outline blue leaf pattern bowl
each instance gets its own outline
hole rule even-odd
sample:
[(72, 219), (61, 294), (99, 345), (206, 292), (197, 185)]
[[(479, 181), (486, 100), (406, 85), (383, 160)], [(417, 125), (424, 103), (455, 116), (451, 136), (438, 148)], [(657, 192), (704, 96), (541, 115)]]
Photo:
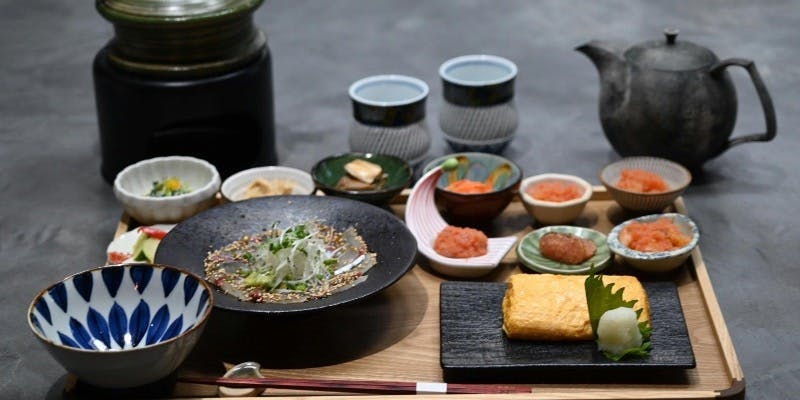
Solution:
[(212, 289), (205, 281), (195, 275), (172, 267), (147, 264), (123, 264), (97, 268), (72, 275), (44, 290), (31, 303), (28, 314), (29, 323), (35, 335), (64, 367), (88, 383), (98, 386), (115, 388), (139, 386), (161, 379), (175, 370), (186, 357), (199, 337), (212, 309)]

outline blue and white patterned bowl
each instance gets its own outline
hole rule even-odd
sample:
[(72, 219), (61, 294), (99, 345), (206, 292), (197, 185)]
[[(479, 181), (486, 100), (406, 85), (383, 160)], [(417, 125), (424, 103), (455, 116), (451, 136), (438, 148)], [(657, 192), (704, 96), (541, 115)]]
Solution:
[[(699, 239), (699, 231), (695, 223), (687, 216), (677, 213), (665, 213), (644, 216), (629, 220), (613, 228), (607, 239), (609, 249), (620, 256), (628, 265), (645, 272), (656, 273), (664, 273), (680, 267), (689, 257), (693, 249), (697, 246)], [(627, 247), (620, 239), (621, 232), (633, 222), (652, 222), (661, 218), (671, 218), (683, 234), (691, 237), (691, 241), (683, 247), (675, 250), (659, 252), (641, 252)]]
[(172, 267), (147, 264), (121, 264), (92, 269), (68, 277), (44, 290), (35, 297), (28, 310), (28, 322), (35, 335), (62, 366), (89, 384), (110, 388), (124, 388), (138, 386), (156, 381), (172, 373), (184, 360), (198, 340), (211, 312), (213, 300), (211, 287), (202, 279), (195, 275)]

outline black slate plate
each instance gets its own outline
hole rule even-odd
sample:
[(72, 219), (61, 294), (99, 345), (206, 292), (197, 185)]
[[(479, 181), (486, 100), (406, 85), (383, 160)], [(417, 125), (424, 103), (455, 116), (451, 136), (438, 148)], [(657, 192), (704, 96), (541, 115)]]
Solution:
[(362, 299), (377, 293), (397, 281), (413, 266), (416, 254), (416, 240), (401, 220), (386, 210), (362, 202), (329, 196), (275, 196), (230, 203), (209, 209), (177, 224), (159, 244), (155, 257), (155, 262), (187, 269), (204, 277), (203, 263), (209, 251), (222, 247), (246, 235), (270, 229), (275, 223), (282, 228), (316, 219), (341, 231), (353, 226), (365, 241), (370, 251), (376, 253), (378, 263), (367, 272), (367, 280), (351, 288), (323, 298), (300, 303), (257, 303), (243, 302), (220, 291), (215, 292), (215, 307), (227, 310), (285, 315), (320, 310)]
[[(440, 306), (441, 322), (441, 364), (447, 380), (459, 380), (527, 377), (532, 378), (541, 372), (565, 371), (572, 370), (585, 373), (610, 372), (616, 373), (628, 371), (689, 369), (695, 367), (695, 361), (676, 287), (672, 282), (643, 282), (650, 301), (653, 330), (652, 341), (653, 348), (648, 358), (627, 358), (616, 363), (604, 357), (597, 349), (595, 341), (575, 342), (554, 342), (511, 340), (507, 338), (502, 330), (502, 301), (506, 287), (506, 283), (464, 282), (446, 282), (441, 284)], [(580, 379), (580, 375), (574, 375), (575, 379)]]

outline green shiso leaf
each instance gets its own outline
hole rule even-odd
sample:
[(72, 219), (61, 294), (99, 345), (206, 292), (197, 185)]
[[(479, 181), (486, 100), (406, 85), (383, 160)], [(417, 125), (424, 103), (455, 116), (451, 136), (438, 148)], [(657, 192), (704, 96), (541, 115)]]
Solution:
[[(613, 290), (614, 282), (604, 286), (602, 279), (602, 275), (594, 275), (594, 269), (590, 268), (590, 273), (585, 282), (585, 289), (590, 320), (595, 339), (597, 339), (597, 327), (600, 319), (605, 312), (621, 307), (633, 308), (639, 317), (643, 309), (634, 309), (637, 300), (624, 301), (623, 297), (624, 287), (616, 291)], [(647, 356), (652, 346), (650, 340), (652, 329), (647, 322), (640, 322), (638, 326), (643, 338), (643, 342), (641, 346), (630, 348), (618, 354), (611, 353), (604, 351), (603, 354), (612, 360), (617, 361), (628, 355), (633, 356)]]

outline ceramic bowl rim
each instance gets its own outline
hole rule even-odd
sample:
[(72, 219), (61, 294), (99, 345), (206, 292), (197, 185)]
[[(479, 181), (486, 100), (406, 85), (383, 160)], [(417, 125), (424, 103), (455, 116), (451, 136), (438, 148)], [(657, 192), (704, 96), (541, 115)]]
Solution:
[[(413, 178), (413, 172), (408, 162), (399, 157), (391, 155), (378, 153), (345, 152), (326, 157), (318, 161), (312, 166), (310, 174), (312, 180), (316, 187), (324, 191), (329, 191), (332, 193), (353, 196), (361, 196), (387, 194), (393, 191), (402, 190), (409, 186)], [(346, 156), (353, 156), (368, 159), (376, 156), (391, 159), (398, 162), (406, 173), (407, 177), (402, 184), (375, 190), (341, 190), (323, 183), (317, 179), (317, 173), (319, 169), (325, 163)]]
[[(607, 236), (608, 246), (611, 251), (625, 258), (629, 258), (644, 261), (656, 261), (668, 259), (688, 254), (698, 245), (699, 239), (699, 231), (695, 222), (686, 215), (678, 213), (663, 213), (659, 214), (651, 214), (631, 219), (624, 222), (614, 227)], [(680, 248), (674, 250), (658, 252), (644, 252), (632, 249), (623, 244), (619, 239), (619, 235), (624, 228), (634, 222), (650, 222), (664, 217), (673, 219), (675, 223), (688, 226), (692, 233), (691, 241), (686, 245)]]
[[(512, 189), (520, 184), (523, 174), (522, 168), (515, 162), (505, 157), (496, 154), (479, 152), (458, 152), (438, 157), (427, 163), (423, 169), (423, 173), (429, 171), (433, 168), (440, 165), (448, 159), (461, 155), (468, 156), (475, 154), (479, 154), (483, 156), (489, 156), (501, 159), (508, 163), (519, 172), (516, 178), (508, 181), (505, 186), (486, 193), (479, 193), (467, 194), (450, 191), (440, 187), (438, 180), (435, 186), (435, 190), (447, 193), (447, 195), (466, 200), (473, 200), (489, 198), (507, 190)], [(433, 164), (442, 159), (438, 164)]]
[[(611, 262), (614, 253), (612, 252), (608, 243), (608, 236), (597, 230), (586, 227), (570, 225), (549, 225), (534, 230), (528, 233), (519, 239), (516, 250), (520, 264), (530, 270), (540, 273), (544, 273), (564, 275), (575, 275), (588, 274), (592, 268), (585, 270), (582, 269), (568, 272), (558, 271), (553, 268), (537, 265), (533, 262), (527, 259), (522, 253), (522, 243), (528, 239), (540, 234), (543, 236), (545, 233), (568, 231), (567, 233), (586, 239), (586, 236), (581, 236), (576, 233), (580, 231), (589, 233), (603, 239), (605, 247), (607, 248), (608, 256), (602, 259), (599, 265), (594, 265), (593, 268), (595, 273), (605, 270)], [(553, 263), (564, 264), (553, 259)], [(531, 267), (528, 263), (536, 265), (536, 267)], [(595, 257), (594, 254), (590, 259)]]
[[(113, 186), (123, 196), (140, 200), (152, 202), (156, 204), (170, 202), (179, 199), (184, 199), (196, 196), (209, 197), (204, 194), (210, 191), (216, 192), (220, 185), (220, 176), (217, 170), (212, 164), (205, 160), (189, 156), (166, 156), (162, 157), (156, 157), (139, 161), (126, 167), (116, 175)], [(211, 172), (211, 179), (202, 186), (187, 193), (165, 197), (155, 197), (134, 193), (130, 191), (122, 185), (122, 178), (145, 165), (163, 163), (171, 161), (187, 161), (195, 165), (203, 168)]]
[[(692, 180), (691, 172), (686, 168), (680, 164), (664, 158), (645, 156), (638, 156), (634, 157), (626, 157), (606, 165), (601, 170), (598, 175), (600, 180), (606, 187), (614, 190), (632, 195), (647, 197), (654, 197), (679, 194), (685, 190), (690, 184)], [(633, 160), (649, 160), (677, 167), (683, 173), (684, 181), (677, 187), (669, 191), (647, 193), (634, 191), (621, 188), (605, 179), (606, 172), (609, 168), (617, 165), (626, 163)]]
[[(593, 194), (593, 187), (585, 180), (575, 175), (555, 173), (544, 173), (523, 179), (520, 185), (520, 194), (524, 202), (528, 203), (537, 207), (554, 208), (566, 208), (588, 202)], [(546, 180), (568, 181), (578, 185), (585, 190), (580, 197), (574, 199), (561, 202), (557, 202), (535, 199), (527, 193), (527, 188), (534, 184)]]
[[(29, 327), (38, 339), (47, 344), (65, 350), (88, 354), (108, 355), (123, 354), (152, 349), (169, 344), (182, 338), (202, 327), (207, 322), (214, 307), (214, 290), (206, 280), (201, 278), (192, 272), (172, 266), (162, 264), (148, 263), (123, 263), (121, 264), (112, 264), (91, 268), (71, 274), (53, 283), (42, 290), (35, 296), (29, 305), (26, 317)], [(101, 270), (110, 267), (122, 267), (126, 269), (133, 267), (144, 267), (157, 268), (175, 270), (182, 274), (186, 275), (199, 282), (209, 294), (208, 301), (208, 305), (203, 315), (192, 327), (176, 336), (164, 341), (145, 346), (126, 349), (93, 350), (68, 346), (57, 343), (41, 334), (33, 323), (32, 318), (36, 303), (50, 290), (57, 285), (74, 278), (79, 275)]]
[[(277, 171), (293, 173), (303, 177), (303, 179), (308, 179), (308, 181), (311, 185), (311, 189), (307, 194), (304, 189), (303, 193), (294, 193), (292, 194), (304, 195), (302, 194), (309, 195), (313, 194), (316, 188), (310, 173), (300, 169), (284, 166), (272, 165), (274, 166), (265, 166), (255, 167), (239, 171), (225, 179), (222, 183), (219, 191), (222, 197), (228, 201), (232, 202), (237, 201), (242, 201), (246, 199), (237, 200), (232, 197), (232, 193), (226, 193), (232, 184), (243, 176), (252, 173), (256, 173), (260, 175), (261, 172), (268, 173), (273, 171)], [(292, 179), (290, 179), (300, 184), (302, 183)]]
[[(360, 79), (352, 83), (348, 89), (349, 96), (352, 100), (362, 104), (378, 107), (392, 107), (412, 104), (420, 101), (426, 98), (429, 94), (429, 86), (421, 79), (410, 76), (398, 74), (383, 74), (370, 76)], [(376, 83), (377, 82), (397, 82), (404, 83), (411, 86), (415, 86), (421, 92), (417, 95), (406, 99), (394, 101), (378, 101), (367, 99), (358, 94), (359, 90), (368, 85)]]
[[(515, 78), (518, 73), (518, 69), (515, 63), (508, 59), (499, 56), (484, 54), (471, 54), (452, 58), (442, 63), (438, 70), (440, 78), (448, 82), (463, 86), (472, 87), (479, 87), (495, 85), (507, 82)], [(509, 73), (500, 78), (490, 80), (478, 81), (472, 81), (459, 79), (449, 75), (448, 70), (456, 65), (471, 62), (484, 62), (505, 67), (509, 69)]]

